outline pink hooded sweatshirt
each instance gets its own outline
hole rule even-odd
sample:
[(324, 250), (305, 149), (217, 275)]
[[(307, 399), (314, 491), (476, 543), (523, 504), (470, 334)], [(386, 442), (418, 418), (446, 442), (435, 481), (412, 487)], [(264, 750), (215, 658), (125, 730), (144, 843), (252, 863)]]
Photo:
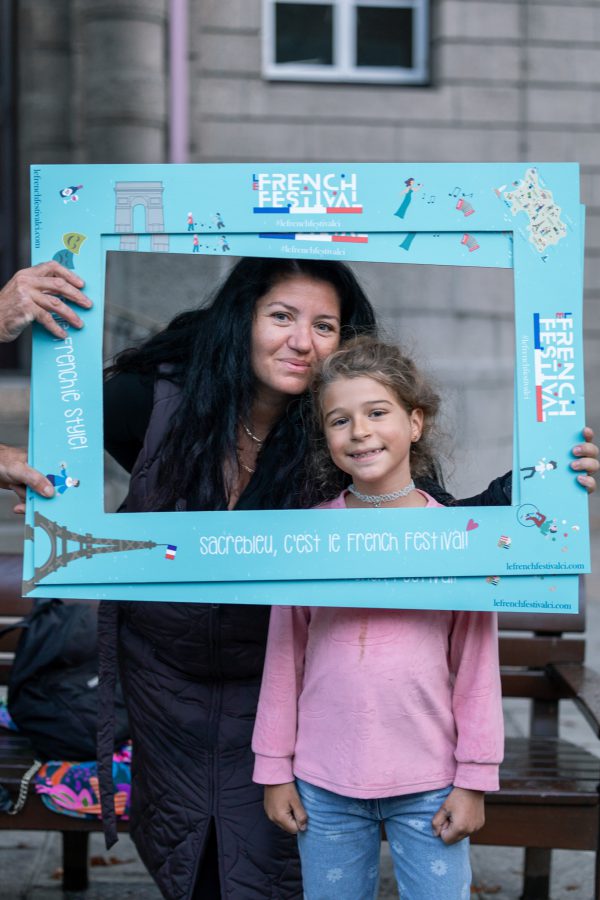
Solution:
[[(382, 798), (452, 786), (484, 791), (498, 790), (498, 771), (503, 753), (503, 724), (497, 638), (497, 619), (494, 613), (278, 606), (272, 609), (265, 666), (252, 745), (255, 755), (254, 781), (261, 784), (284, 784), (296, 777), (335, 793), (362, 799)], [(345, 508), (344, 493), (322, 508)], [(430, 495), (425, 495), (430, 507), (440, 506)]]

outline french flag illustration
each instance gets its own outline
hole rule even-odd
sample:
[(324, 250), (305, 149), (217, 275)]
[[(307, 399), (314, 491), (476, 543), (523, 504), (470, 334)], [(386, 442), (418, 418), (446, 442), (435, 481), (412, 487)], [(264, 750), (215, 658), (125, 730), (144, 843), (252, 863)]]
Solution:
[(177, 545), (167, 545), (167, 549), (165, 553), (165, 558), (170, 560), (174, 560), (176, 556), (177, 549)]

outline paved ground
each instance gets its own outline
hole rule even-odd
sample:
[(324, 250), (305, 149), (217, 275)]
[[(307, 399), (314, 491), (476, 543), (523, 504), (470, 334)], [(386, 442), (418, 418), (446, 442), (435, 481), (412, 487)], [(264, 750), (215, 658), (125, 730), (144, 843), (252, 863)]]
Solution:
[[(91, 835), (91, 888), (84, 893), (64, 895), (60, 886), (60, 838), (56, 834), (0, 831), (0, 900), (128, 900), (160, 900), (160, 894), (147, 875), (129, 839), (124, 835), (110, 853), (105, 852), (101, 835)], [(518, 849), (475, 846), (472, 850), (473, 880), (472, 897), (481, 900), (519, 900), (521, 889), (523, 851)], [(592, 900), (593, 854), (573, 851), (554, 851), (550, 900)], [(593, 575), (587, 578), (588, 609), (587, 658), (590, 665), (600, 670), (600, 522), (594, 521), (592, 540)], [(583, 744), (600, 756), (600, 743), (572, 704), (564, 703), (561, 715), (561, 734), (574, 741)], [(510, 735), (525, 734), (527, 725), (527, 701), (514, 700), (505, 703), (506, 732)], [(382, 874), (379, 900), (391, 900), (397, 896), (387, 845), (382, 850)]]
[[(62, 894), (60, 883), (60, 840), (57, 834), (38, 834), (34, 832), (1, 832), (0, 839), (1, 900), (129, 900), (160, 900), (161, 895), (144, 870), (129, 839), (124, 836), (110, 854), (106, 853), (100, 835), (93, 835), (91, 858), (91, 887), (86, 892)], [(522, 851), (505, 848), (477, 847), (472, 850), (474, 879), (471, 896), (475, 900), (517, 900), (520, 896)], [(555, 854), (551, 897), (556, 900), (592, 900), (593, 854), (560, 851)], [(379, 900), (391, 900), (398, 897), (388, 853), (385, 846), (382, 855), (382, 873)]]
[[(63, 894), (60, 884), (60, 840), (57, 834), (2, 831), (0, 835), (0, 900), (129, 900), (160, 900), (161, 895), (146, 873), (128, 837), (123, 836), (109, 854), (105, 852), (101, 835), (92, 835), (91, 850), (91, 885), (87, 892)], [(476, 847), (472, 849), (473, 877), (472, 900), (518, 900), (521, 894), (522, 850), (509, 848)], [(558, 851), (554, 853), (551, 899), (559, 900), (592, 900), (593, 853)], [(382, 873), (379, 900), (391, 900), (398, 897), (387, 847), (382, 850)]]

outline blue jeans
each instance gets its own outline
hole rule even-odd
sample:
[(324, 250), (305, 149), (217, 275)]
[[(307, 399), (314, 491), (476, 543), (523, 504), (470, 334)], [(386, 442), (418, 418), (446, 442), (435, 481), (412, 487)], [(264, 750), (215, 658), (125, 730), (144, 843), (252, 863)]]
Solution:
[(381, 824), (385, 825), (401, 900), (469, 900), (471, 876), (468, 838), (449, 846), (433, 833), (431, 820), (452, 789), (448, 788), (375, 800), (363, 800), (341, 796), (297, 779), (297, 788), (308, 815), (307, 830), (298, 834), (305, 900), (374, 900), (378, 892)]

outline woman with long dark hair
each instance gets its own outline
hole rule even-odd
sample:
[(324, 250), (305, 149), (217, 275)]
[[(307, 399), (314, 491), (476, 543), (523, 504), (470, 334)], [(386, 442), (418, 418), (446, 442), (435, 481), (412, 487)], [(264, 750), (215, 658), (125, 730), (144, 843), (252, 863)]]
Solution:
[[(304, 466), (306, 442), (301, 409), (316, 364), (350, 335), (375, 333), (374, 311), (350, 269), (340, 263), (290, 260), (241, 259), (207, 307), (178, 315), (163, 331), (138, 348), (122, 353), (108, 372), (105, 388), (105, 435), (107, 450), (132, 474), (124, 509), (128, 512), (203, 510), (283, 509), (314, 506), (321, 499)], [(250, 744), (265, 652), (269, 614), (268, 606), (140, 602), (102, 603), (100, 612), (102, 719), (98, 735), (103, 808), (108, 842), (116, 840), (114, 809), (110, 795), (112, 739), (109, 701), (118, 663), (129, 713), (133, 740), (131, 832), (142, 859), (169, 900), (265, 900), (300, 900), (302, 892), (295, 840), (270, 823), (263, 811), (262, 789), (251, 781), (253, 759)], [(463, 503), (510, 503), (510, 475), (495, 481), (483, 495)], [(433, 470), (418, 484), (441, 502), (452, 502)]]
[[(375, 332), (374, 311), (350, 269), (338, 263), (281, 260), (241, 259), (207, 307), (182, 314), (140, 348), (122, 353), (109, 371), (105, 389), (105, 440), (108, 451), (132, 474), (125, 511), (282, 509), (312, 505), (319, 498), (304, 474), (305, 440), (301, 407), (316, 362), (333, 351), (346, 336)], [(261, 790), (251, 782), (253, 760), (250, 744), (265, 651), (269, 608), (261, 606), (125, 602), (103, 604), (100, 619), (104, 690), (111, 685), (118, 660), (129, 711), (134, 748), (131, 832), (142, 858), (167, 898), (300, 898), (302, 894), (295, 842), (269, 822), (263, 812)], [(100, 758), (105, 761), (112, 747), (109, 720), (100, 727)], [(102, 791), (109, 833), (115, 822), (107, 790)], [(104, 784), (110, 768), (100, 763)]]

